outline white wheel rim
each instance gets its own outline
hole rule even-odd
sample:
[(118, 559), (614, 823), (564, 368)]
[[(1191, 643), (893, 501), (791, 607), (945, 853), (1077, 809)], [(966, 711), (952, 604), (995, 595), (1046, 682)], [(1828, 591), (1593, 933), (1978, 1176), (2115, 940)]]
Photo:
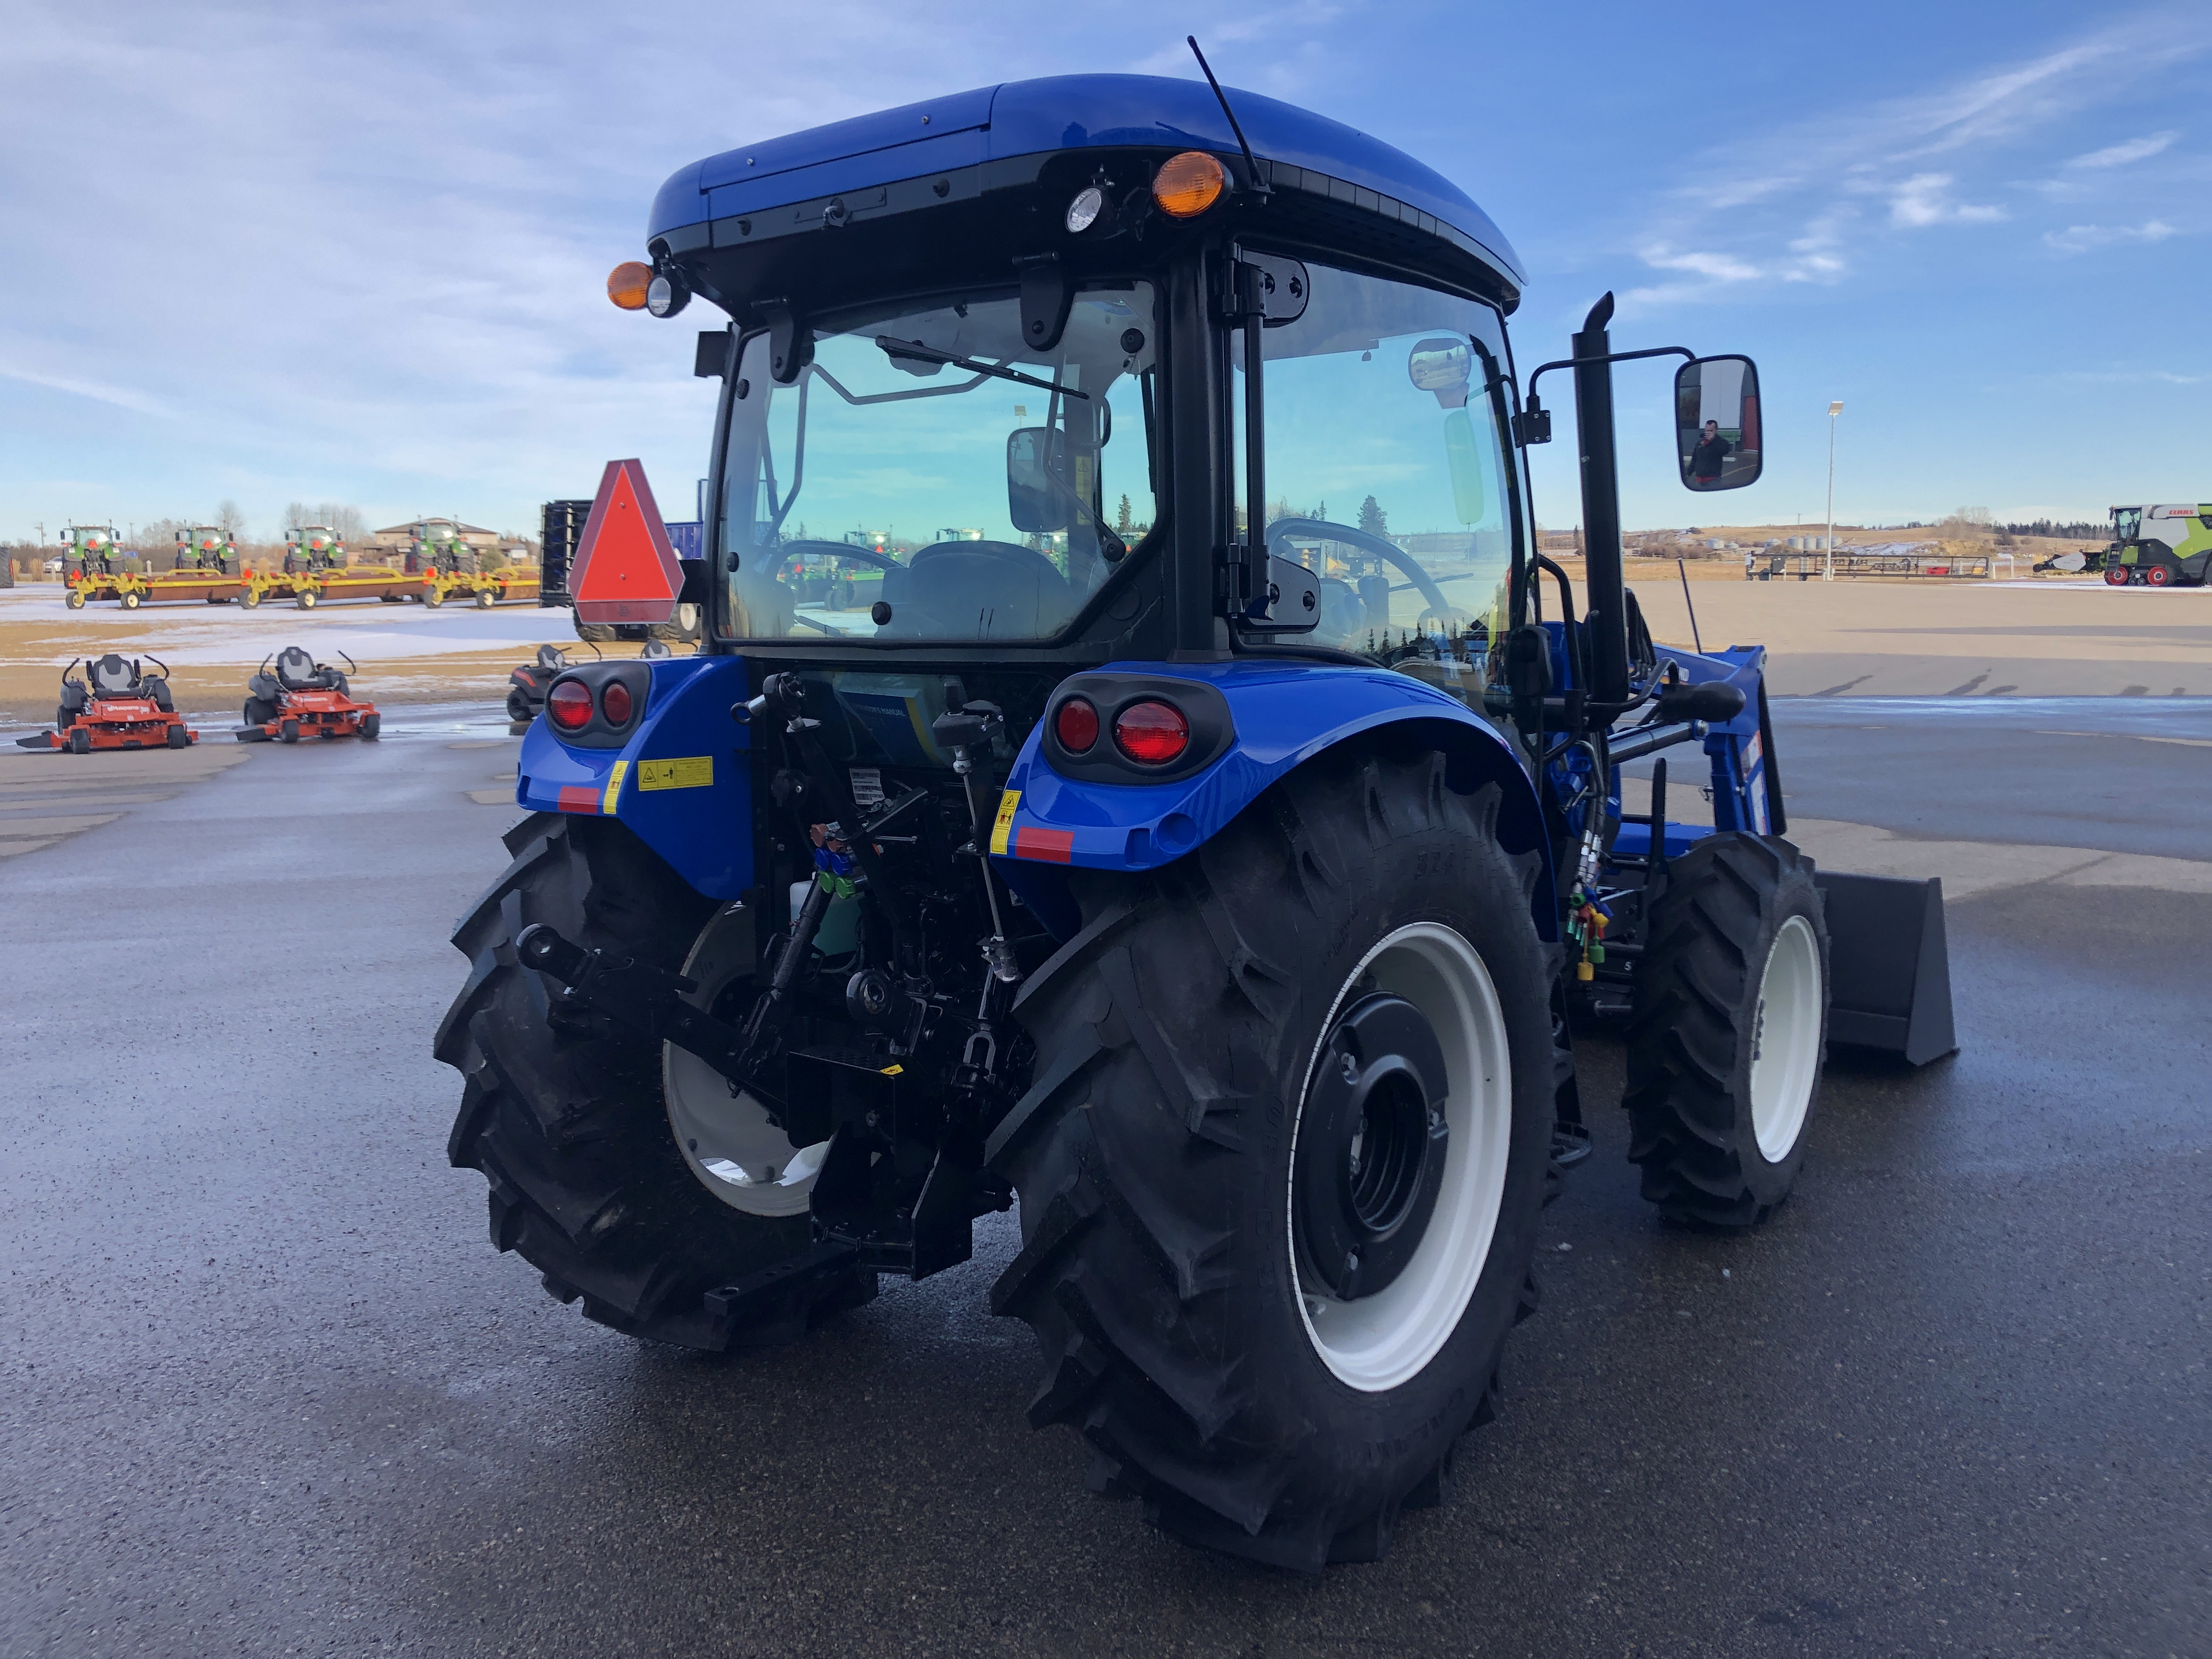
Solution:
[(1792, 915), (1781, 924), (1762, 974), (1755, 1018), (1750, 1079), (1753, 1124), (1759, 1152), (1770, 1164), (1781, 1162), (1795, 1146), (1807, 1116), (1820, 1060), (1822, 972), (1817, 939), (1807, 918)]
[[(1287, 1194), (1285, 1240), (1299, 1287), (1300, 1317), (1316, 1353), (1340, 1380), (1363, 1392), (1382, 1392), (1410, 1381), (1428, 1365), (1455, 1331), (1482, 1274), (1501, 1208), (1510, 1141), (1512, 1083), (1510, 1050), (1500, 1000), (1480, 957), (1460, 933), (1438, 923), (1416, 923), (1397, 929), (1371, 948), (1340, 988), (1321, 1030), (1309, 1068), (1309, 1082), (1340, 1010), (1370, 974), (1373, 989), (1405, 998), (1429, 1018), (1444, 1056), (1449, 1092), (1443, 1108), (1450, 1133), (1441, 1188), (1420, 1243), (1397, 1277), (1376, 1294), (1346, 1302), (1335, 1297), (1299, 1261), (1293, 1225), (1296, 1191)], [(1288, 1182), (1295, 1182), (1297, 1152), (1294, 1126)]]
[[(663, 1058), (664, 1090), (672, 1130), (694, 1174), (720, 1200), (745, 1213), (764, 1217), (788, 1217), (809, 1212), (811, 1191), (830, 1144), (826, 1141), (795, 1150), (782, 1129), (769, 1121), (764, 1104), (750, 1093), (732, 1095), (724, 1077), (701, 1058), (665, 1042)], [(701, 985), (687, 1000), (705, 1010), (733, 980), (751, 977), (755, 968), (751, 916), (732, 906), (718, 915), (702, 933), (681, 970)]]

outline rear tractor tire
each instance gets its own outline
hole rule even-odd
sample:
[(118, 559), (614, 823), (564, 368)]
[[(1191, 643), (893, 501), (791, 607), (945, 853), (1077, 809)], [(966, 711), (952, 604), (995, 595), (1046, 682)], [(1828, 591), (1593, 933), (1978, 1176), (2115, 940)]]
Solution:
[(1829, 1002), (1829, 939), (1811, 861), (1786, 840), (1726, 832), (1700, 841), (1670, 863), (1637, 970), (1635, 1011), (1627, 1035), (1627, 1092), (1632, 1160), (1642, 1166), (1642, 1194), (1673, 1221), (1741, 1229), (1763, 1221), (1788, 1195), (1803, 1165), (1807, 1133), (1817, 1105)]
[(275, 719), (276, 711), (273, 705), (263, 699), (250, 697), (243, 703), (241, 720), (243, 725), (258, 726), (264, 726)]
[(538, 1268), (548, 1292), (599, 1322), (635, 1337), (716, 1352), (795, 1338), (823, 1317), (875, 1296), (872, 1270), (798, 1275), (744, 1302), (742, 1320), (708, 1298), (716, 1289), (794, 1262), (811, 1249), (809, 1195), (824, 1146), (796, 1152), (748, 1096), (735, 1097), (702, 1061), (619, 1027), (553, 1010), (559, 987), (518, 963), (513, 941), (530, 924), (547, 922), (586, 948), (605, 948), (698, 979), (700, 1000), (732, 1020), (749, 1006), (755, 960), (750, 912), (702, 898), (619, 821), (538, 812), (505, 836), (514, 861), (453, 934), (471, 971), (441, 1026), (433, 1052), (464, 1076), (462, 1102), (447, 1146), (452, 1164), (480, 1170), (489, 1183), (490, 1240)]
[(1492, 1415), (1505, 1335), (1535, 1305), (1530, 1269), (1546, 1182), (1553, 1081), (1549, 957), (1531, 919), (1539, 855), (1507, 854), (1496, 838), (1501, 793), (1453, 793), (1440, 756), (1353, 751), (1324, 755), (1275, 786), (1200, 850), (1152, 874), (1074, 877), (1085, 926), (1021, 991), (1015, 1013), (1036, 1039), (1036, 1084), (990, 1138), (989, 1158), (1018, 1188), (1023, 1248), (993, 1289), (993, 1309), (1032, 1325), (1045, 1363), (1030, 1421), (1074, 1426), (1093, 1447), (1092, 1490), (1144, 1498), (1148, 1520), (1188, 1541), (1297, 1571), (1382, 1556), (1400, 1510), (1440, 1502), (1457, 1437)]

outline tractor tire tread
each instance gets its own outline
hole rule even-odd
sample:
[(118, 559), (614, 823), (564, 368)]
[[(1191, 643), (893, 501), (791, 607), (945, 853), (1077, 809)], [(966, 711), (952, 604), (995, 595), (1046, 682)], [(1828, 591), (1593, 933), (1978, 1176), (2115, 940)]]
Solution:
[(1780, 1166), (1745, 1156), (1744, 1141), (1751, 1133), (1749, 1102), (1738, 1073), (1747, 1076), (1747, 1036), (1738, 1026), (1757, 988), (1747, 983), (1768, 917), (1790, 889), (1812, 896), (1811, 912), (1825, 957), (1826, 940), (1810, 860), (1784, 839), (1726, 832), (1700, 841), (1668, 863), (1668, 887), (1655, 908), (1649, 942), (1638, 966), (1636, 1006), (1626, 1031), (1627, 1082), (1624, 1100), (1631, 1126), (1630, 1160), (1641, 1166), (1641, 1194), (1674, 1223), (1731, 1230), (1756, 1226), (1780, 1206), (1803, 1156), (1804, 1132)]
[(544, 976), (519, 964), (513, 939), (530, 922), (549, 921), (587, 948), (616, 947), (673, 969), (714, 908), (619, 823), (538, 812), (521, 821), (505, 837), (514, 860), (454, 928), (453, 942), (470, 960), (469, 974), (436, 1033), (433, 1054), (463, 1075), (462, 1099), (447, 1147), (450, 1162), (486, 1176), (491, 1243), (528, 1261), (558, 1301), (579, 1304), (586, 1317), (632, 1337), (716, 1352), (795, 1337), (829, 1312), (869, 1299), (876, 1276), (860, 1270), (830, 1279), (797, 1279), (788, 1297), (741, 1329), (714, 1316), (706, 1293), (804, 1252), (811, 1243), (807, 1218), (759, 1218), (726, 1206), (701, 1184), (676, 1146), (662, 1102), (659, 1043), (598, 1021), (549, 1018), (556, 1007)]
[[(1285, 961), (1317, 917), (1352, 927), (1346, 878), (1375, 842), (1422, 826), (1449, 825), (1506, 862), (1501, 877), (1525, 896), (1541, 874), (1538, 854), (1509, 856), (1495, 844), (1498, 786), (1466, 797), (1445, 790), (1441, 757), (1328, 756), (1280, 783), (1194, 854), (1144, 877), (1075, 876), (1085, 925), (1022, 987), (1014, 1012), (1038, 1042), (1037, 1083), (991, 1138), (989, 1158), (1019, 1189), (1024, 1243), (992, 1288), (992, 1310), (1030, 1322), (1038, 1338), (1044, 1372), (1028, 1411), (1032, 1425), (1069, 1425), (1093, 1448), (1092, 1491), (1142, 1499), (1148, 1521), (1187, 1540), (1278, 1566), (1316, 1572), (1329, 1561), (1379, 1556), (1401, 1507), (1436, 1498), (1458, 1435), (1488, 1415), (1498, 1370), (1494, 1352), (1458, 1419), (1437, 1428), (1425, 1462), (1377, 1480), (1301, 1474), (1306, 1454), (1328, 1449), (1316, 1425), (1286, 1425), (1249, 1331), (1260, 1264), (1241, 1243), (1237, 1170), (1307, 993)], [(1272, 938), (1260, 938), (1220, 892), (1258, 870), (1293, 902)], [(1180, 994), (1175, 987), (1218, 986), (1212, 996)]]

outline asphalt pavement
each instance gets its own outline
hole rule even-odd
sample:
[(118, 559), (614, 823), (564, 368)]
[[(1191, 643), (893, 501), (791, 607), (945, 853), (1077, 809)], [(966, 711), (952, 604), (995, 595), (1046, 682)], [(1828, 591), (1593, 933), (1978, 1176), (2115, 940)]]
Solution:
[[(428, 1058), (430, 1034), (464, 969), (445, 933), (502, 863), (498, 780), (514, 763), (494, 724), (393, 721), (383, 743), (258, 748), (246, 761), (0, 866), (0, 1655), (939, 1653), (1701, 1655), (2212, 1653), (2212, 1166), (2203, 965), (2212, 895), (2149, 884), (2072, 885), (2026, 877), (1953, 902), (1948, 917), (1962, 1053), (1918, 1073), (1861, 1060), (1831, 1066), (1799, 1193), (1764, 1229), (1737, 1238), (1668, 1230), (1638, 1200), (1618, 1112), (1619, 1047), (1597, 1036), (1583, 1051), (1598, 1150), (1544, 1218), (1541, 1309), (1509, 1345), (1503, 1417), (1463, 1442), (1452, 1501), (1407, 1518), (1387, 1561), (1297, 1578), (1195, 1553), (1082, 1489), (1079, 1443), (1024, 1425), (1036, 1364), (1026, 1328), (988, 1316), (985, 1291), (1015, 1243), (1010, 1217), (984, 1224), (975, 1262), (883, 1297), (787, 1350), (726, 1360), (641, 1346), (584, 1321), (487, 1243), (482, 1177), (445, 1163), (458, 1079)], [(2202, 703), (2101, 701), (2024, 708), (1784, 702), (1776, 712), (1793, 811), (1941, 840), (2083, 847), (2203, 865), (2212, 747)]]

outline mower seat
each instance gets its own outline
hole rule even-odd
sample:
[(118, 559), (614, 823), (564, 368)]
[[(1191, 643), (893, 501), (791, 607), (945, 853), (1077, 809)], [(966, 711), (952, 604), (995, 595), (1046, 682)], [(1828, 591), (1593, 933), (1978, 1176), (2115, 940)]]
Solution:
[(284, 690), (301, 691), (338, 689), (343, 679), (337, 670), (317, 665), (307, 652), (299, 647), (287, 647), (278, 654), (275, 665), (276, 676)]
[(91, 693), (94, 696), (125, 696), (136, 693), (140, 689), (140, 676), (137, 663), (112, 653), (102, 656), (88, 665)]

